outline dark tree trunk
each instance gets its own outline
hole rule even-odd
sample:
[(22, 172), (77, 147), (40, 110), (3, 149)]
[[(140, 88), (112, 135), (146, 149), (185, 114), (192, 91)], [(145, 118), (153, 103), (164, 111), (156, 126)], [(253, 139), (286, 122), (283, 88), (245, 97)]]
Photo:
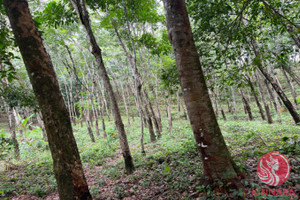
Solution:
[(59, 195), (61, 200), (88, 199), (92, 199), (88, 187), (83, 171), (81, 162), (75, 139), (73, 135), (69, 114), (60, 91), (57, 79), (51, 60), (44, 47), (39, 33), (33, 21), (26, 1), (22, 0), (4, 0), (4, 2), (15, 37), (17, 43), (19, 47), (35, 94), (42, 113), (53, 161), (54, 171), (57, 182)]
[(256, 42), (253, 38), (251, 41), (256, 57), (257, 60), (258, 58), (257, 66), (258, 68), (265, 77), (271, 84), (274, 89), (277, 93), (288, 110), (293, 118), (296, 124), (300, 123), (300, 117), (293, 105), (289, 100), (283, 91), (276, 82), (273, 77), (271, 77), (267, 70), (263, 67), (261, 55), (260, 51)]
[(123, 156), (125, 163), (126, 172), (129, 174), (133, 173), (134, 169), (133, 159), (132, 158), (125, 131), (119, 108), (114, 94), (113, 89), (111, 84), (105, 67), (102, 59), (102, 55), (101, 50), (97, 43), (91, 28), (89, 16), (85, 3), (85, 1), (77, 0), (72, 0), (73, 5), (78, 15), (81, 22), (85, 28), (89, 38), (92, 48), (91, 52), (95, 58), (100, 71), (100, 75), (103, 81), (106, 90), (110, 98), (112, 110), (115, 120), (115, 124), (118, 130), (119, 138)]
[(166, 11), (167, 23), (169, 38), (174, 50), (181, 86), (190, 121), (198, 148), (201, 153), (204, 171), (204, 175), (208, 177), (212, 180), (218, 178), (233, 179), (238, 177), (239, 171), (232, 159), (226, 145), (215, 116), (214, 112), (208, 92), (196, 47), (193, 38), (185, 2), (184, 0), (164, 0), (164, 6)]

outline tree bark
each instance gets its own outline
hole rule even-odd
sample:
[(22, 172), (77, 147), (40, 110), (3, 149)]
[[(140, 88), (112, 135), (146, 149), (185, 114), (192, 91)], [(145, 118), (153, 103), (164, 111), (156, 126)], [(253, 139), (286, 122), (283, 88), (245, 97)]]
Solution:
[(77, 146), (73, 133), (70, 118), (60, 90), (56, 75), (50, 58), (45, 49), (40, 35), (33, 21), (26, 1), (22, 0), (3, 0), (4, 4), (18, 45), (21, 53), (35, 94), (42, 113), (53, 161), (55, 175), (57, 182), (59, 195), (61, 200), (88, 199), (92, 199), (88, 187), (84, 174)]
[(181, 87), (183, 91), (184, 100), (187, 108), (190, 121), (198, 148), (201, 153), (202, 161), (205, 175), (211, 180), (218, 178), (230, 179), (234, 179), (238, 177), (239, 171), (232, 159), (226, 145), (220, 129), (216, 119), (208, 92), (200, 62), (198, 53), (193, 38), (185, 2), (184, 0), (164, 0), (164, 6), (166, 11), (167, 23), (169, 38), (174, 50), (180, 81)]
[(123, 156), (125, 163), (125, 168), (127, 173), (129, 174), (133, 173), (134, 169), (133, 159), (132, 158), (125, 131), (119, 108), (114, 94), (113, 89), (111, 84), (105, 67), (102, 59), (102, 55), (101, 50), (97, 43), (91, 28), (89, 16), (84, 0), (72, 0), (72, 3), (89, 37), (89, 40), (92, 47), (91, 53), (94, 55), (95, 59), (100, 71), (100, 75), (103, 81), (106, 90), (110, 98), (112, 110), (115, 120), (115, 124), (118, 130), (119, 138)]

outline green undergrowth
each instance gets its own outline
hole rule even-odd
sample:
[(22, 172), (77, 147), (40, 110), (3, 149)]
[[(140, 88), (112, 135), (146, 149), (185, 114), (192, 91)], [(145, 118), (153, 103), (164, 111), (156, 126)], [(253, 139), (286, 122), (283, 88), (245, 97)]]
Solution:
[[(292, 125), (290, 118), (285, 112), (282, 116), (283, 122), (270, 125), (261, 121), (219, 121), (224, 137), (236, 163), (248, 179), (243, 182), (244, 190), (232, 190), (227, 194), (215, 192), (214, 187), (230, 187), (220, 180), (216, 180), (213, 185), (203, 186), (202, 169), (200, 155), (197, 149), (189, 122), (181, 118), (180, 114), (175, 113), (172, 134), (168, 129), (168, 121), (163, 119), (163, 128), (162, 137), (154, 143), (150, 143), (149, 129), (145, 128), (145, 145), (146, 155), (141, 154), (139, 120), (131, 121), (131, 126), (125, 125), (127, 135), (136, 169), (132, 175), (127, 176), (124, 172), (124, 166), (117, 133), (113, 121), (106, 122), (107, 127), (106, 132), (108, 137), (104, 138), (100, 129), (100, 136), (95, 136), (96, 142), (92, 143), (88, 135), (86, 127), (78, 125), (73, 128), (82, 161), (88, 175), (92, 175), (93, 179), (90, 190), (95, 199), (120, 199), (135, 196), (141, 199), (147, 199), (159, 197), (165, 199), (229, 199), (250, 198), (247, 192), (253, 188), (266, 187), (258, 179), (256, 172), (256, 165), (261, 156), (269, 152), (280, 152), (288, 158), (292, 166), (290, 178), (283, 184), (281, 188), (292, 188), (299, 183), (300, 157), (299, 137), (300, 127)], [(11, 149), (6, 156), (0, 160), (0, 199), (6, 199), (23, 194), (33, 195), (44, 198), (51, 193), (56, 191), (56, 185), (53, 173), (50, 151), (46, 149), (47, 144), (43, 141), (40, 131), (27, 131), (20, 140), (21, 160), (16, 160)], [(276, 199), (273, 197), (258, 197), (258, 199)], [(8, 133), (4, 132), (7, 139)]]

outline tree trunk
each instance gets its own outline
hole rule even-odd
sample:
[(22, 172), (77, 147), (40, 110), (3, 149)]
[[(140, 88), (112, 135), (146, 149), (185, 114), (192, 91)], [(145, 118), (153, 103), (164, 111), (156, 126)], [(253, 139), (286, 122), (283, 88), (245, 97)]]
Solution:
[(226, 146), (225, 142), (215, 116), (214, 112), (208, 92), (196, 47), (194, 41), (184, 0), (164, 0), (164, 6), (166, 11), (167, 23), (169, 38), (174, 50), (182, 90), (190, 121), (198, 148), (201, 153), (202, 161), (205, 175), (211, 180), (218, 178), (233, 179), (238, 177), (239, 171), (235, 165)]
[(226, 121), (226, 118), (225, 113), (220, 100), (217, 93), (217, 89), (216, 92), (214, 94), (216, 100), (219, 105), (221, 112), (223, 120)]
[(148, 96), (148, 95), (145, 90), (143, 90), (143, 94), (145, 98), (146, 103), (149, 107), (151, 115), (152, 119), (153, 118), (156, 131), (158, 136), (162, 135), (161, 134), (161, 131), (159, 125), (159, 120), (157, 116), (155, 115), (152, 104)]
[(8, 109), (9, 125), (10, 130), (11, 134), (11, 138), (13, 142), (15, 158), (18, 159), (20, 158), (20, 154), (19, 145), (17, 138), (16, 131), (16, 121), (15, 116), (16, 118), (14, 111), (15, 113), (15, 109), (13, 107), (12, 109)]
[(99, 96), (99, 92), (96, 91), (96, 93), (98, 108), (102, 124), (102, 129), (104, 138), (108, 137), (107, 136), (106, 131), (105, 122), (103, 114), (103, 109), (102, 109), (103, 107), (101, 105), (102, 103)]
[(236, 120), (237, 119), (236, 114), (237, 110), (236, 103), (236, 99), (233, 87), (231, 86), (230, 85), (232, 95), (233, 105), (234, 119)]
[(122, 95), (123, 101), (126, 113), (127, 118), (128, 126), (130, 126), (130, 120), (128, 108), (125, 96), (125, 93), (124, 88), (122, 83), (120, 83), (122, 89), (122, 93), (121, 91)]
[(255, 74), (257, 82), (259, 89), (260, 95), (262, 99), (264, 106), (267, 117), (267, 120), (269, 124), (272, 124), (273, 122), (272, 117), (271, 115), (269, 106), (266, 100), (265, 94), (263, 90), (263, 85), (262, 87), (261, 80), (260, 81), (259, 77), (257, 73), (257, 71), (255, 71)]
[(296, 106), (296, 108), (298, 104), (297, 99), (297, 95), (293, 84), (291, 80), (288, 76), (285, 70), (281, 69), (281, 70), (287, 81), (292, 94), (293, 99)]
[(21, 53), (35, 94), (42, 113), (53, 161), (55, 175), (57, 182), (59, 195), (61, 200), (88, 199), (92, 199), (88, 189), (88, 186), (84, 175), (80, 158), (76, 142), (73, 133), (70, 118), (60, 90), (56, 75), (50, 58), (44, 47), (39, 33), (33, 21), (26, 1), (22, 0), (4, 0), (4, 2), (15, 37)]
[(170, 101), (171, 96), (170, 98), (170, 96), (165, 98), (167, 98), (166, 102), (167, 104), (167, 111), (168, 121), (170, 134), (172, 134), (172, 126), (173, 128), (172, 124), (173, 126), (172, 120), (173, 122), (172, 111), (172, 105)]
[(281, 117), (280, 110), (278, 102), (277, 95), (270, 87), (268, 82), (266, 81), (268, 80), (265, 80), (265, 84), (267, 88), (271, 101), (273, 104), (275, 111), (277, 115), (278, 119), (278, 120), (276, 121), (281, 122)]
[(259, 110), (262, 120), (265, 120), (265, 117), (264, 112), (260, 103), (257, 95), (253, 84), (251, 80), (251, 78), (252, 77), (248, 76), (248, 82), (250, 86), (252, 93), (255, 99), (255, 101)]
[(270, 82), (272, 86), (277, 93), (288, 110), (293, 118), (296, 124), (300, 123), (300, 117), (293, 105), (289, 100), (283, 91), (276, 82), (273, 77), (271, 77), (267, 70), (263, 67), (261, 55), (260, 51), (256, 42), (254, 39), (251, 39), (251, 42), (258, 62), (256, 64), (258, 68), (269, 82)]
[[(132, 47), (132, 54), (128, 51), (119, 34), (117, 28), (113, 22), (113, 26), (114, 30), (118, 38), (120, 44), (123, 50), (132, 69), (133, 73), (134, 80), (135, 90), (134, 94), (137, 96), (137, 100), (138, 104), (143, 105), (145, 109), (144, 115), (145, 115), (151, 139), (151, 142), (155, 141), (155, 135), (154, 133), (152, 120), (150, 114), (149, 110), (148, 112), (147, 104), (142, 94), (142, 80), (141, 76), (137, 67), (136, 58), (136, 54), (135, 47), (131, 34), (129, 23), (127, 16), (127, 11), (125, 5), (124, 10), (126, 15), (127, 23), (127, 27)], [(146, 93), (146, 91), (143, 92)]]
[(254, 121), (252, 120), (254, 119), (251, 111), (251, 108), (247, 99), (246, 98), (242, 89), (239, 90), (242, 97), (242, 99), (244, 103), (245, 107), (245, 110), (247, 113), (250, 121)]
[(89, 15), (87, 9), (85, 5), (85, 1), (77, 0), (72, 0), (72, 3), (89, 37), (90, 43), (92, 47), (91, 53), (94, 55), (95, 59), (100, 71), (100, 75), (103, 81), (106, 90), (110, 98), (112, 110), (115, 120), (115, 124), (118, 130), (120, 143), (125, 163), (126, 172), (129, 174), (133, 173), (134, 169), (133, 159), (132, 158), (125, 131), (119, 108), (114, 94), (113, 89), (111, 84), (105, 67), (102, 59), (102, 55), (101, 50), (97, 43), (91, 28), (90, 23)]
[(299, 87), (300, 85), (300, 77), (296, 76), (298, 75), (294, 73), (290, 67), (286, 67), (288, 66), (282, 64), (281, 66), (283, 70), (287, 72), (293, 79), (298, 85)]

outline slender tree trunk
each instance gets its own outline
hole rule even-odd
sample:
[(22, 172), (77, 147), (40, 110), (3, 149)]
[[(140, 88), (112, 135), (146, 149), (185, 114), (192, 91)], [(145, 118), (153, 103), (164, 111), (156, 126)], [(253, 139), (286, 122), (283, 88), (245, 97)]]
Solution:
[(230, 102), (230, 98), (228, 96), (226, 100), (228, 111), (229, 113), (233, 114), (233, 111), (232, 106)]
[(122, 93), (121, 91), (122, 95), (123, 101), (126, 113), (127, 118), (128, 126), (130, 126), (130, 118), (127, 104), (125, 96), (125, 93), (124, 88), (122, 83), (120, 83), (122, 89)]
[(210, 89), (209, 92), (210, 97), (212, 97), (213, 98), (215, 114), (217, 119), (219, 118), (219, 113), (218, 104), (216, 98), (216, 97), (212, 91)]
[(118, 38), (120, 44), (123, 50), (132, 69), (134, 78), (135, 91), (134, 94), (137, 95), (137, 99), (138, 103), (144, 106), (145, 110), (144, 114), (146, 118), (150, 135), (151, 139), (152, 142), (156, 140), (155, 137), (152, 120), (149, 112), (144, 98), (142, 94), (142, 80), (141, 76), (137, 67), (135, 45), (131, 36), (131, 33), (129, 23), (127, 16), (127, 11), (125, 5), (124, 10), (126, 14), (127, 23), (127, 27), (132, 47), (132, 54), (128, 51), (119, 34), (116, 26), (113, 23), (114, 30)]
[(296, 106), (296, 108), (298, 104), (297, 101), (297, 95), (293, 84), (291, 80), (288, 76), (285, 70), (281, 69), (281, 70), (287, 81), (292, 94), (293, 99)]
[(119, 108), (114, 94), (113, 89), (111, 84), (105, 67), (102, 59), (102, 55), (101, 50), (97, 43), (91, 28), (90, 23), (89, 15), (84, 0), (72, 0), (72, 3), (78, 15), (81, 22), (85, 28), (89, 38), (92, 48), (91, 52), (95, 58), (100, 71), (100, 75), (103, 81), (106, 90), (110, 98), (111, 102), (112, 111), (115, 119), (115, 124), (118, 130), (120, 142), (121, 147), (125, 164), (126, 172), (129, 174), (133, 173), (134, 169), (133, 159), (132, 158), (125, 131)]
[(265, 120), (265, 117), (263, 109), (260, 103), (257, 95), (253, 84), (251, 80), (251, 78), (252, 77), (248, 76), (248, 82), (250, 86), (252, 93), (255, 99), (255, 101), (259, 110), (262, 120)]
[[(151, 89), (154, 96), (154, 102), (156, 110), (156, 114), (157, 112), (156, 117), (157, 121), (159, 130), (158, 137), (161, 137), (162, 128), (161, 115), (159, 107), (158, 97), (157, 95), (157, 91), (156, 86), (154, 90), (153, 88)], [(155, 78), (157, 79), (157, 77)], [(157, 82), (157, 80), (155, 81)]]
[(242, 99), (244, 103), (245, 107), (245, 110), (247, 113), (250, 121), (254, 121), (252, 120), (254, 119), (251, 111), (251, 108), (247, 99), (246, 98), (242, 89), (239, 90), (242, 97)]
[(292, 71), (293, 70), (289, 67), (287, 67), (287, 66), (282, 64), (281, 66), (283, 70), (287, 72), (298, 85), (299, 87), (300, 85), (300, 77), (296, 76), (298, 75), (294, 73), (296, 72)]
[(19, 145), (17, 138), (16, 131), (16, 117), (18, 116), (15, 116), (15, 109), (13, 108), (11, 109), (7, 109), (9, 110), (8, 114), (9, 120), (9, 126), (11, 134), (11, 138), (13, 142), (15, 158), (18, 159), (20, 158), (20, 154)]
[(257, 79), (257, 84), (259, 88), (260, 95), (262, 99), (264, 106), (267, 118), (268, 123), (271, 124), (273, 123), (272, 117), (271, 115), (269, 106), (266, 99), (265, 94), (263, 90), (263, 85), (262, 87), (261, 80), (260, 81), (259, 77), (257, 73), (257, 71), (255, 71), (256, 81)]
[[(21, 121), (20, 121), (17, 108), (14, 108), (13, 110), (13, 114), (15, 119), (16, 127), (18, 127), (20, 125)], [(23, 129), (21, 128), (19, 128), (19, 133), (21, 139), (23, 136)]]
[(176, 94), (177, 98), (177, 106), (178, 112), (181, 112), (180, 106), (181, 106), (180, 98), (178, 90)]
[(171, 96), (170, 98), (169, 96), (169, 99), (168, 97), (166, 101), (167, 105), (167, 112), (169, 127), (170, 134), (172, 134), (172, 129), (173, 125), (172, 121), (173, 123), (172, 110), (172, 105), (170, 101)]
[(151, 116), (153, 118), (154, 122), (154, 123), (156, 130), (158, 136), (161, 135), (161, 131), (159, 125), (159, 120), (155, 114), (153, 108), (152, 104), (148, 96), (148, 95), (144, 89), (143, 91), (143, 95), (145, 98), (146, 103), (149, 107)]
[(144, 131), (143, 118), (143, 114), (141, 113), (139, 113), (140, 117), (140, 121), (141, 131), (140, 144), (141, 142), (141, 151), (144, 156), (146, 154), (144, 144)]
[(272, 104), (273, 102), (274, 108), (278, 118), (278, 122), (281, 122), (281, 117), (280, 110), (277, 97), (276, 93), (273, 91), (269, 85), (269, 83), (265, 81), (265, 84), (267, 88)]
[(223, 120), (226, 121), (226, 116), (223, 108), (220, 100), (217, 93), (217, 89), (216, 92), (214, 94), (216, 101), (219, 105), (221, 112)]
[(35, 94), (42, 113), (51, 152), (53, 159), (54, 171), (57, 182), (59, 195), (61, 200), (81, 200), (92, 199), (88, 189), (88, 186), (84, 175), (80, 158), (76, 142), (73, 133), (69, 114), (60, 91), (59, 86), (51, 60), (44, 47), (39, 33), (33, 21), (26, 1), (22, 0), (3, 0), (15, 37), (21, 53)]
[(251, 41), (256, 57), (257, 60), (258, 58), (257, 66), (258, 68), (269, 82), (270, 82), (272, 86), (277, 93), (288, 110), (293, 118), (296, 124), (300, 123), (300, 117), (293, 105), (286, 96), (282, 89), (279, 86), (274, 79), (270, 75), (266, 69), (264, 69), (262, 62), (261, 55), (260, 51), (256, 42), (253, 38)]
[(237, 110), (236, 103), (236, 99), (233, 87), (231, 86), (230, 85), (232, 95), (233, 105), (234, 119), (236, 120), (237, 119), (236, 114)]
[(103, 114), (103, 110), (101, 104), (102, 102), (100, 101), (99, 92), (96, 92), (97, 101), (98, 105), (98, 108), (102, 124), (102, 129), (104, 138), (108, 137), (107, 136), (106, 131), (105, 122)]
[(150, 115), (147, 105), (145, 105), (146, 118), (148, 125), (150, 137), (150, 141), (153, 142), (157, 141), (156, 140), (156, 137), (154, 132), (152, 120), (150, 116)]
[(174, 50), (177, 67), (179, 72), (179, 76), (185, 102), (198, 149), (201, 153), (202, 160), (204, 171), (204, 175), (208, 177), (212, 180), (218, 178), (233, 179), (238, 177), (239, 171), (235, 165), (226, 146), (225, 142), (216, 119), (208, 92), (196, 47), (194, 41), (184, 0), (164, 0), (164, 6), (166, 11), (167, 23), (169, 38)]

